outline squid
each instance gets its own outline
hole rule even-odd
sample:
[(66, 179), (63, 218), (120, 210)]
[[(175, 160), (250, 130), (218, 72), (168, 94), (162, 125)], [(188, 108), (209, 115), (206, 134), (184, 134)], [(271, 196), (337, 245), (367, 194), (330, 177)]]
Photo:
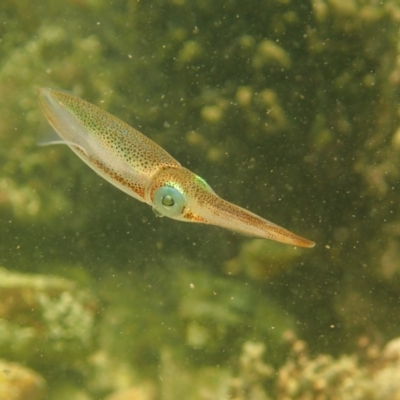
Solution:
[(88, 102), (65, 91), (42, 87), (38, 92), (38, 101), (46, 118), (60, 138), (48, 144), (61, 143), (67, 145), (80, 158), (99, 175), (121, 190), (134, 198), (151, 206), (157, 216), (164, 216), (181, 221), (214, 225), (254, 237), (266, 239), (301, 247), (312, 248), (316, 243), (299, 236), (245, 209), (231, 203), (219, 197), (205, 180), (184, 167), (161, 147), (138, 131), (109, 113)]

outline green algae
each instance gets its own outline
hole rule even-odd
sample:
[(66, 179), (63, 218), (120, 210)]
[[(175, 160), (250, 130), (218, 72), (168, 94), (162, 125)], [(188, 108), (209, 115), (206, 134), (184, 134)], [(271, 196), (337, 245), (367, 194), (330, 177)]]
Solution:
[(0, 379), (0, 400), (7, 400), (14, 399), (18, 400), (22, 399), (37, 400), (41, 400), (45, 399), (46, 388), (46, 384), (43, 378), (38, 374), (32, 370), (21, 365), (0, 359), (0, 366), (1, 370)]
[(3, 357), (31, 363), (32, 365), (51, 364), (61, 363), (65, 366), (85, 357), (93, 347), (95, 315), (95, 300), (88, 292), (77, 289), (77, 285), (71, 281), (59, 277), (19, 274), (0, 269), (0, 298), (1, 302), (0, 313), (0, 351)]

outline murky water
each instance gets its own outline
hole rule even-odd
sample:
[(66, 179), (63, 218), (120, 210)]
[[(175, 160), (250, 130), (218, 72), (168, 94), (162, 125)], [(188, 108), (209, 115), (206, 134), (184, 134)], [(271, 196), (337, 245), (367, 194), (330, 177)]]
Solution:
[[(378, 399), (392, 399), (399, 395), (400, 326), (398, 322), (400, 254), (400, 127), (399, 1), (353, 1), (264, 2), (154, 1), (70, 1), (65, 3), (4, 0), (0, 6), (0, 188), (1, 242), (0, 266), (0, 400), (9, 400), (12, 393), (29, 400), (148, 400)], [(158, 218), (147, 205), (129, 197), (95, 174), (66, 146), (37, 146), (38, 137), (48, 132), (36, 98), (39, 87), (63, 88), (128, 122), (167, 151), (185, 167), (202, 177), (221, 197), (318, 243), (310, 250), (240, 235), (217, 227)]]

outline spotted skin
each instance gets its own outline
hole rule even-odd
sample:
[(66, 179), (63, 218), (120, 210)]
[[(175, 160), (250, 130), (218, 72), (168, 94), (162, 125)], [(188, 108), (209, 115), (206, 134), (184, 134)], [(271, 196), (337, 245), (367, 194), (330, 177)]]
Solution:
[(41, 88), (39, 92), (39, 102), (48, 121), (67, 145), (84, 161), (101, 176), (128, 194), (141, 201), (145, 201), (144, 194), (151, 178), (161, 168), (172, 167), (179, 168), (180, 164), (158, 145), (136, 130), (112, 115), (89, 103), (67, 92), (45, 88)]
[(240, 207), (226, 201), (219, 197), (203, 179), (182, 166), (162, 148), (139, 132), (110, 114), (91, 104), (67, 92), (42, 87), (38, 93), (39, 102), (46, 118), (61, 138), (80, 158), (102, 177), (120, 189), (137, 199), (146, 203), (155, 208), (155, 193), (159, 188), (168, 187), (174, 188), (182, 194), (184, 202), (178, 215), (170, 217), (182, 221), (209, 224), (222, 227), (255, 237), (273, 240), (291, 245), (309, 248), (314, 247), (315, 243), (299, 236)]

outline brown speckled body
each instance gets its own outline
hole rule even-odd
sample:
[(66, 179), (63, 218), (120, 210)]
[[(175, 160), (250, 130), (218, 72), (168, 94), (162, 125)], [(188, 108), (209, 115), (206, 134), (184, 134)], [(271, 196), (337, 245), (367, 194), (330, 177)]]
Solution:
[(210, 187), (199, 177), (187, 169), (182, 167), (180, 168), (166, 168), (161, 170), (154, 177), (148, 193), (151, 201), (156, 189), (165, 184), (171, 182), (184, 191), (186, 198), (186, 203), (180, 216), (175, 218), (183, 221), (204, 223), (219, 226), (248, 235), (255, 236), (303, 247), (312, 247), (314, 243), (283, 228), (223, 199), (214, 193)]
[[(95, 106), (67, 92), (44, 88), (39, 90), (39, 101), (47, 119), (65, 143), (86, 163), (100, 175), (117, 187), (139, 200), (147, 203), (158, 211), (167, 209), (169, 205), (165, 203), (161, 207), (156, 205), (155, 194), (160, 190), (168, 189), (178, 193), (179, 207), (177, 214), (160, 213), (182, 221), (216, 225), (248, 235), (303, 247), (313, 247), (315, 243), (299, 236), (244, 209), (220, 198), (203, 179), (182, 166), (162, 148), (139, 132), (117, 118)], [(161, 194), (162, 198), (174, 204), (173, 194)]]
[(152, 176), (162, 168), (169, 167), (180, 167), (179, 163), (158, 145), (136, 130), (114, 116), (87, 102), (67, 92), (44, 88), (39, 90), (39, 100), (46, 118), (65, 143), (84, 161), (100, 175), (111, 183), (140, 201), (144, 201), (144, 193)]

